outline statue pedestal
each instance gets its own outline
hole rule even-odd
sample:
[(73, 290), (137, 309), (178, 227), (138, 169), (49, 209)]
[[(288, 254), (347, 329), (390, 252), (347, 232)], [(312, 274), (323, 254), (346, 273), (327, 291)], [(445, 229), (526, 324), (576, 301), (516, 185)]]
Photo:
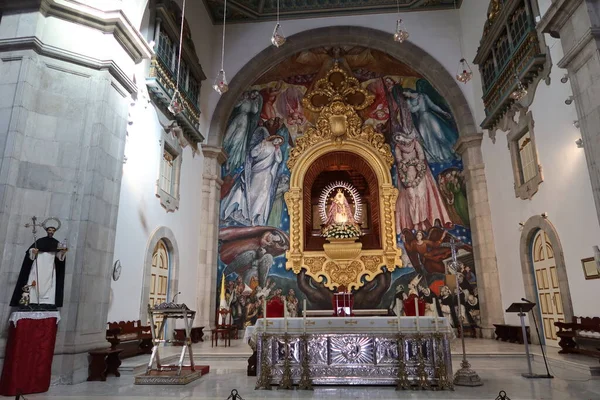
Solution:
[(327, 239), (329, 243), (325, 243), (323, 247), (325, 254), (330, 258), (336, 261), (340, 264), (348, 263), (356, 259), (360, 256), (362, 249), (362, 243), (355, 241), (359, 238), (357, 236), (352, 238), (344, 238), (340, 239), (332, 238)]

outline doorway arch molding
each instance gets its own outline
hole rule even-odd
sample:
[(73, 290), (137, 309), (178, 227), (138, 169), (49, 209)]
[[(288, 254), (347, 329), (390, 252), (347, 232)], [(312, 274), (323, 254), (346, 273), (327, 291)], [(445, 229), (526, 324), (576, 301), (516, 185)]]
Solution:
[[(531, 255), (533, 239), (539, 230), (543, 230), (546, 234), (550, 243), (552, 246), (556, 263), (556, 267), (565, 319), (568, 322), (572, 320), (573, 314), (573, 310), (563, 250), (558, 234), (553, 224), (547, 218), (537, 215), (529, 218), (523, 227), (520, 239), (520, 256), (524, 286), (526, 299), (537, 299), (537, 294), (535, 281), (533, 261)], [(541, 321), (540, 307), (536, 307), (536, 318)], [(534, 342), (539, 342), (536, 336), (532, 335), (530, 339)]]
[(399, 60), (419, 73), (434, 86), (437, 91), (445, 98), (450, 107), (457, 124), (460, 136), (479, 132), (467, 101), (464, 95), (453, 76), (445, 69), (443, 65), (427, 52), (412, 42), (405, 42), (400, 45), (393, 41), (390, 33), (371, 28), (355, 26), (333, 26), (307, 30), (288, 37), (285, 45), (280, 48), (269, 46), (259, 53), (242, 67), (231, 80), (228, 92), (220, 98), (212, 116), (208, 138), (208, 145), (221, 148), (227, 121), (239, 96), (262, 74), (298, 52), (322, 46), (335, 46), (348, 45), (361, 46), (381, 51)]

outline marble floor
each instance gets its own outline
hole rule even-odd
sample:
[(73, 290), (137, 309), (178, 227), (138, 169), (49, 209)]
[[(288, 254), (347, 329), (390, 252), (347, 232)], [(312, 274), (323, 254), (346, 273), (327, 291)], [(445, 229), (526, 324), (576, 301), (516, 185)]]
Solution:
[[(582, 357), (559, 355), (555, 349), (549, 349), (550, 369), (556, 379), (526, 379), (519, 375), (527, 370), (523, 346), (481, 339), (467, 341), (469, 361), (485, 383), (481, 388), (458, 387), (452, 392), (420, 392), (414, 391), (396, 392), (393, 387), (316, 387), (313, 392), (297, 391), (255, 391), (256, 378), (246, 376), (246, 359), (250, 353), (249, 348), (240, 341), (232, 342), (232, 347), (211, 348), (209, 343), (201, 343), (193, 347), (197, 363), (210, 365), (212, 371), (199, 380), (185, 386), (134, 386), (134, 370), (148, 361), (146, 357), (125, 360), (123, 374), (120, 378), (109, 377), (107, 382), (92, 382), (69, 386), (52, 386), (46, 394), (26, 395), (26, 399), (71, 400), (144, 400), (205, 399), (226, 400), (232, 389), (237, 389), (243, 400), (262, 399), (399, 399), (468, 399), (495, 400), (503, 389), (511, 400), (528, 400), (571, 399), (600, 400), (600, 377), (594, 376), (600, 366), (597, 359)], [(537, 353), (533, 348), (533, 372), (543, 373), (545, 369), (538, 347)], [(455, 340), (453, 344), (454, 371), (460, 367), (460, 341)], [(175, 355), (179, 348), (169, 348), (167, 353)]]

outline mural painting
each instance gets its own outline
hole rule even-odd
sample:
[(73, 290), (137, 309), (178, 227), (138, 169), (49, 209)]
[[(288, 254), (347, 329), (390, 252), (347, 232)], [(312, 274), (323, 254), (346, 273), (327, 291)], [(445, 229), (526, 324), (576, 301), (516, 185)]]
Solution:
[[(296, 140), (310, 127), (314, 127), (317, 115), (302, 106), (302, 99), (335, 63), (358, 79), (362, 87), (374, 95), (374, 103), (358, 113), (364, 122), (386, 137), (395, 160), (391, 173), (399, 193), (396, 205), (396, 227), (398, 244), (403, 250), (403, 266), (391, 272), (385, 271), (355, 291), (355, 309), (387, 309), (391, 315), (403, 314), (402, 300), (414, 293), (427, 303), (426, 314), (446, 316), (457, 325), (458, 302), (467, 325), (477, 326), (480, 322), (476, 273), (473, 261), (468, 211), (462, 161), (453, 149), (459, 134), (448, 104), (420, 74), (384, 53), (362, 47), (322, 48), (299, 52), (254, 81), (237, 101), (227, 124), (222, 146), (229, 157), (222, 167), (218, 270), (218, 288), (224, 276), (226, 294), (224, 302), (231, 310), (234, 323), (241, 328), (252, 324), (262, 315), (264, 303), (276, 297), (285, 298), (289, 316), (300, 316), (304, 298), (309, 309), (331, 309), (331, 290), (302, 272), (297, 275), (285, 268), (285, 253), (289, 248), (289, 216), (283, 193), (289, 190), (290, 172), (286, 163)], [(364, 177), (352, 170), (338, 168), (316, 183), (324, 187), (335, 181), (349, 182), (367, 199), (370, 194)], [(329, 211), (334, 209), (336, 194), (340, 211), (331, 212), (324, 219), (352, 215), (353, 207), (339, 190), (332, 193)], [(366, 208), (360, 228), (366, 233), (376, 219)], [(458, 241), (458, 269), (452, 262), (450, 240)], [(457, 299), (457, 284), (463, 291)]]

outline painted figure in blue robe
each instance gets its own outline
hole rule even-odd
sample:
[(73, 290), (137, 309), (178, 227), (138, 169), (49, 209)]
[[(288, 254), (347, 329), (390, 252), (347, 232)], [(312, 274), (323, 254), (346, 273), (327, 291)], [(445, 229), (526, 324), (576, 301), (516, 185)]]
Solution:
[(416, 83), (417, 91), (406, 88), (402, 92), (407, 101), (412, 114), (414, 122), (422, 138), (430, 162), (450, 162), (458, 158), (453, 148), (458, 138), (458, 133), (452, 121), (452, 116), (444, 101), (437, 99), (438, 95), (427, 81), (421, 79)]
[(244, 164), (247, 155), (248, 147), (252, 135), (257, 128), (260, 117), (260, 112), (262, 108), (262, 97), (258, 91), (252, 90), (243, 93), (235, 106), (228, 123), (223, 141), (223, 149), (227, 153), (228, 158), (224, 166), (226, 175), (234, 174), (238, 168)]
[(283, 194), (289, 190), (289, 170), (287, 166), (287, 161), (289, 157), (289, 152), (293, 144), (288, 128), (278, 116), (274, 122), (274, 126), (280, 126), (277, 131), (277, 134), (283, 138), (283, 142), (280, 147), (282, 155), (282, 160), (279, 167), (275, 184), (273, 185), (271, 195), (273, 199), (272, 206), (267, 223), (270, 226), (279, 227), (283, 213), (284, 207), (284, 201)]

